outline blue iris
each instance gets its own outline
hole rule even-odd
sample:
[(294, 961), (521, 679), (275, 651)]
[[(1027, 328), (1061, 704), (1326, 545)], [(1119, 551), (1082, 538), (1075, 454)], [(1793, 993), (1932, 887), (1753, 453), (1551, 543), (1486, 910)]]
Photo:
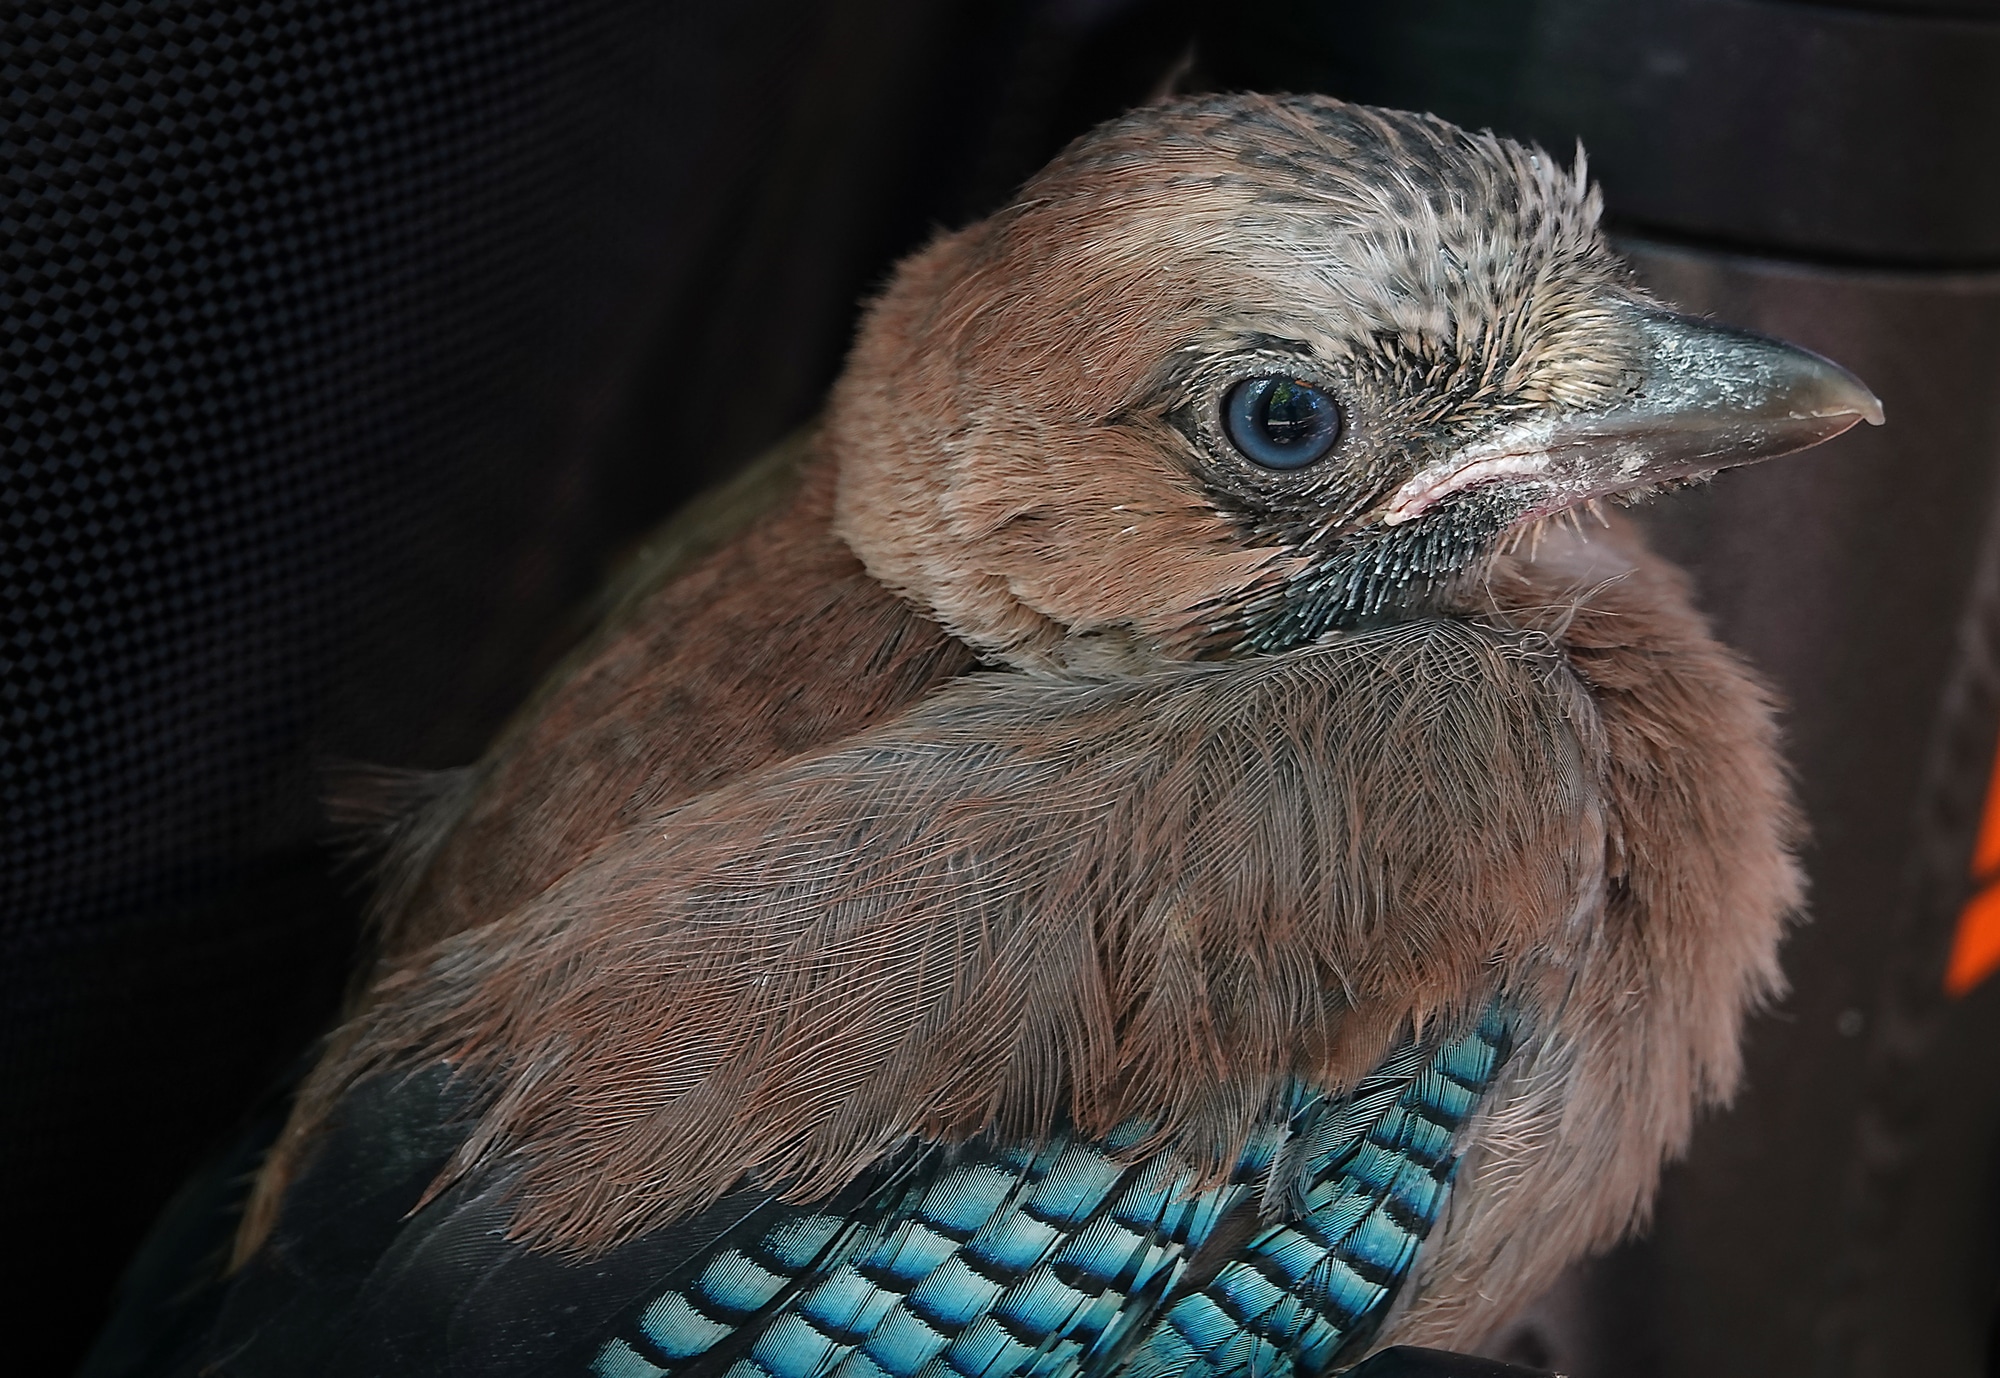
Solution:
[(1341, 434), (1342, 418), (1337, 402), (1321, 390), (1297, 379), (1276, 376), (1248, 379), (1236, 385), (1228, 395), (1223, 410), (1224, 431), (1231, 443), (1251, 462), (1272, 470), (1294, 470), (1316, 462), (1331, 450)]

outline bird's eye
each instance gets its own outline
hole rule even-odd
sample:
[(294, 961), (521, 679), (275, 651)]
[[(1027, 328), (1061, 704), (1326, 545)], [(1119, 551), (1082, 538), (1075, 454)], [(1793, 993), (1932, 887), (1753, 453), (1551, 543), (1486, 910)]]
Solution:
[(1239, 382), (1229, 393), (1223, 407), (1223, 428), (1228, 439), (1243, 455), (1257, 465), (1274, 470), (1294, 470), (1323, 459), (1339, 438), (1343, 422), (1339, 406), (1327, 393), (1305, 382), (1285, 377), (1260, 377)]

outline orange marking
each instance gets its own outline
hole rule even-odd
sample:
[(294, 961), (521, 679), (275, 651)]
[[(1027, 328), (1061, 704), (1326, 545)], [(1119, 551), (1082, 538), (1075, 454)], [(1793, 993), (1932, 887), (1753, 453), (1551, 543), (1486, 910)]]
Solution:
[(1978, 889), (1961, 912), (1944, 982), (1947, 993), (1955, 997), (1967, 994), (2000, 969), (2000, 751), (1996, 757), (1970, 870)]
[(1969, 993), (2000, 968), (2000, 885), (1990, 885), (1975, 894), (1962, 911), (1945, 979), (1945, 990), (1955, 998)]

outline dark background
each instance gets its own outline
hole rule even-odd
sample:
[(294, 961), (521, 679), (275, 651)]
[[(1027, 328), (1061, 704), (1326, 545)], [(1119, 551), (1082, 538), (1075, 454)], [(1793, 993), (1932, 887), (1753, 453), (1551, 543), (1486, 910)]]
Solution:
[(1670, 1176), (1652, 1235), (1574, 1273), (1495, 1348), (1585, 1377), (1988, 1373), (2000, 1258), (2000, 979), (1954, 1003), (1939, 989), (2000, 711), (2000, 0), (1809, 6), (1766, 0), (1405, 0), (1401, 3), (848, 0), (725, 6), (638, 0), (263, 0), (259, 3), (15, 5), (0, 13), (0, 523), (0, 793), (0, 1235), (10, 1368), (59, 1373), (74, 1363), (107, 1309), (120, 1266), (165, 1198), (325, 1025), (356, 945), (356, 887), (323, 843), (317, 784), (328, 760), (462, 763), (578, 628), (578, 608), (621, 551), (682, 499), (811, 415), (844, 350), (857, 299), (931, 229), (983, 214), (1074, 133), (1163, 87), (1320, 89), (1534, 138), (1565, 157), (1580, 135), (1641, 273), (1684, 305), (1799, 340), (1852, 366), (1885, 398), (1891, 424), (1677, 499), (1651, 515), (1663, 544), (1696, 569), (1721, 628), (1780, 684), (1813, 830), (1814, 922), (1786, 950), (1794, 994), (1752, 1029), (1748, 1090)]

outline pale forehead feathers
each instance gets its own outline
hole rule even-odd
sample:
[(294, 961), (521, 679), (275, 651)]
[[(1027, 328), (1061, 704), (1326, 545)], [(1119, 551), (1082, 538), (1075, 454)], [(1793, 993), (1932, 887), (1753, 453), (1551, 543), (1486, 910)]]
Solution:
[[(1600, 203), (1579, 154), (1573, 169), (1514, 141), (1460, 130), (1434, 117), (1353, 107), (1333, 100), (1236, 96), (1178, 103), (1135, 112), (1079, 140), (1025, 189), (1021, 200), (991, 223), (985, 266), (1020, 277), (1022, 268), (1063, 295), (1053, 306), (1084, 327), (1151, 313), (1154, 325), (1228, 312), (1244, 326), (1306, 341), (1322, 356), (1355, 358), (1392, 351), (1391, 366), (1447, 364), (1524, 403), (1585, 406), (1616, 387), (1615, 351), (1595, 347), (1597, 332), (1612, 329), (1608, 294), (1635, 295), (1599, 231)], [(991, 291), (991, 280), (964, 283), (974, 295)]]

